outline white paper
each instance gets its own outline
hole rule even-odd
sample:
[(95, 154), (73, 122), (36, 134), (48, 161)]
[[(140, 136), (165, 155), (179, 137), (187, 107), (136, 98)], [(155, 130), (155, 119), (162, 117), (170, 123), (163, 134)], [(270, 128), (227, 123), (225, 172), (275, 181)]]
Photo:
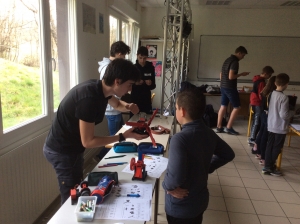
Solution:
[(290, 124), (292, 127), (298, 131), (300, 131), (300, 124)]
[(127, 130), (128, 130), (133, 127), (128, 125), (125, 124), (125, 125), (122, 126)]
[[(97, 219), (103, 219), (126, 220), (133, 220), (150, 221), (151, 216), (151, 212), (152, 206), (151, 207), (152, 192), (152, 188), (153, 188), (152, 184), (145, 184), (128, 183), (124, 184), (121, 184), (118, 186), (113, 187), (111, 194), (105, 198), (105, 201), (101, 204), (97, 206), (94, 218)], [(137, 198), (133, 197), (119, 196), (121, 195), (125, 195), (128, 194), (138, 194), (141, 196)]]
[[(146, 155), (148, 156), (144, 158), (144, 163), (146, 166), (147, 175), (155, 178), (159, 178), (166, 169), (168, 164), (168, 159), (160, 156), (156, 156), (150, 155), (152, 156)], [(122, 172), (134, 174), (134, 171), (131, 171), (130, 168), (130, 164), (128, 164), (122, 171)], [(137, 158), (136, 159), (137, 161)]]

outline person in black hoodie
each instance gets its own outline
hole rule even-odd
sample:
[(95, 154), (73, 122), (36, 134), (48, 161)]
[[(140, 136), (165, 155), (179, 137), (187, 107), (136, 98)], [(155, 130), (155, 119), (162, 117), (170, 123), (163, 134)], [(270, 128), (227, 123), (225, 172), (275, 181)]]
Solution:
[(133, 103), (137, 104), (140, 110), (140, 112), (144, 112), (148, 114), (152, 114), (151, 89), (152, 90), (156, 88), (155, 79), (155, 69), (152, 63), (153, 62), (146, 61), (146, 60), (148, 56), (148, 49), (144, 46), (140, 46), (138, 49), (137, 54), (137, 58), (135, 66), (138, 68), (141, 73), (141, 78), (140, 82), (134, 83), (136, 84), (132, 86), (131, 97), (132, 103)]

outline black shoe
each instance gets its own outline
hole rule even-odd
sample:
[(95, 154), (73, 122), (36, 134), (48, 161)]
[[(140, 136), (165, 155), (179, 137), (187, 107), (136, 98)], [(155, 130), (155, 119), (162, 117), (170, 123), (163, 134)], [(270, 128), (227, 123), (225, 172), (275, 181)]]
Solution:
[(225, 128), (224, 131), (225, 132), (232, 135), (239, 135), (239, 132), (236, 132), (232, 127), (230, 128)]
[(224, 133), (224, 128), (223, 127), (219, 128), (217, 127), (215, 130), (216, 133)]

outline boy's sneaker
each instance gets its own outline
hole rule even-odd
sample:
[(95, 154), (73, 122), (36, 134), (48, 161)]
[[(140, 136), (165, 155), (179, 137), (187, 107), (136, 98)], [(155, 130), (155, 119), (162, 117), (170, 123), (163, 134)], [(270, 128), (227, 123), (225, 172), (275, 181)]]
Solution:
[(276, 170), (275, 170), (270, 173), (272, 176), (276, 176), (277, 177), (282, 176), (282, 173), (280, 171)]
[(224, 128), (223, 127), (219, 128), (217, 127), (215, 130), (216, 133), (223, 133), (224, 132)]
[(239, 132), (237, 132), (232, 128), (226, 128), (228, 127), (224, 128), (224, 132), (225, 132), (232, 135), (239, 135)]
[(271, 172), (273, 172), (271, 169), (263, 167), (265, 168), (262, 169), (262, 173), (266, 175), (271, 175)]
[(248, 140), (248, 144), (253, 145), (255, 144), (255, 140), (254, 140), (250, 138)]

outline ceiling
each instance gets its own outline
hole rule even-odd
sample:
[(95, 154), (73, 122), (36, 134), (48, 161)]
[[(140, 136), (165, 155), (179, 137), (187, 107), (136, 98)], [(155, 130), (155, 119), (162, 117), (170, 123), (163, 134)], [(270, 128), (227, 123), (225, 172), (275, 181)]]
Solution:
[[(210, 8), (231, 8), (260, 9), (278, 9), (283, 8), (296, 9), (300, 9), (300, 0), (295, 1), (279, 0), (234, 0), (224, 1), (196, 0), (189, 0), (191, 7), (196, 6), (204, 6)], [(164, 7), (165, 5), (166, 0), (136, 0), (141, 6), (146, 8), (153, 7)], [(171, 2), (177, 0), (168, 0)]]

